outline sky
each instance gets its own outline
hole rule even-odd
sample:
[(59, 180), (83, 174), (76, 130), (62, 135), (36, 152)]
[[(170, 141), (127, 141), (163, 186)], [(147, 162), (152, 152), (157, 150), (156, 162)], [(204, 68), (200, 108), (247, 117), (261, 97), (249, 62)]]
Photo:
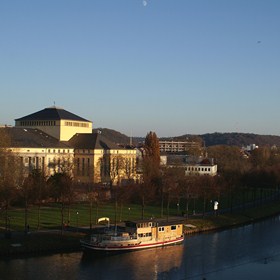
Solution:
[(280, 109), (280, 0), (95, 0), (1, 0), (0, 5), (0, 124), (14, 125), (14, 120), (54, 105), (78, 115), (93, 122), (93, 127), (111, 128), (129, 136), (145, 136), (150, 131), (156, 132), (159, 137), (170, 137), (188, 134), (200, 134), (218, 132), (239, 132), (272, 135), (280, 135)]

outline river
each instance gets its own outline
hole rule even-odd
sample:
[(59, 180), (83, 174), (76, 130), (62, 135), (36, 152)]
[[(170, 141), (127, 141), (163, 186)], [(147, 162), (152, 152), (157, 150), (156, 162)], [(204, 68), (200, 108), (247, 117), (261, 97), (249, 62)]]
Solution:
[(222, 231), (186, 236), (184, 244), (180, 245), (128, 253), (119, 255), (99, 257), (87, 256), (82, 253), (56, 254), (49, 256), (30, 258), (24, 258), (0, 261), (0, 280), (17, 279), (21, 280), (30, 279), (34, 280), (79, 279), (134, 279), (138, 280), (147, 279), (201, 279), (225, 279), (229, 280), (238, 279), (263, 279), (267, 277), (271, 280), (280, 278), (280, 217), (278, 216), (257, 223)]

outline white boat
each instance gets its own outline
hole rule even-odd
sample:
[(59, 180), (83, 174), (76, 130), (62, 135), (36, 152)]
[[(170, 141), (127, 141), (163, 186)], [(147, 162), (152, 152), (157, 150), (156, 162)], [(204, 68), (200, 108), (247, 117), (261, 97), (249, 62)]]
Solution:
[(81, 246), (85, 249), (100, 252), (121, 252), (138, 250), (182, 243), (184, 239), (183, 226), (183, 220), (173, 219), (166, 220), (160, 219), (162, 220), (148, 220), (130, 221), (126, 221), (124, 227), (109, 227), (104, 228), (98, 233), (91, 234), (88, 238), (81, 240)]

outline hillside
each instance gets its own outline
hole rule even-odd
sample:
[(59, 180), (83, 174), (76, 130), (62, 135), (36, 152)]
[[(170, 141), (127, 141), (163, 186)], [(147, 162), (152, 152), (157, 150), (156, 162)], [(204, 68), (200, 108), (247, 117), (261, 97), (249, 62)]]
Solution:
[(101, 132), (103, 136), (109, 139), (113, 142), (117, 144), (124, 144), (126, 145), (130, 143), (130, 138), (124, 134), (121, 133), (112, 129), (104, 128), (97, 128), (93, 130), (95, 131), (93, 132), (99, 131)]
[[(186, 141), (186, 139), (199, 141), (204, 141), (206, 146), (221, 145), (233, 145), (241, 147), (242, 146), (246, 146), (250, 144), (255, 144), (259, 146), (269, 145), (270, 146), (275, 145), (280, 147), (280, 136), (268, 135), (261, 135), (249, 133), (206, 133), (208, 134), (196, 135), (191, 135), (187, 134), (180, 136), (169, 138), (171, 137), (163, 137), (159, 139), (164, 140)], [(116, 143), (121, 144), (130, 144), (130, 137), (117, 131), (111, 129), (105, 128), (98, 128), (93, 131), (99, 131), (107, 138)], [(145, 137), (133, 137), (132, 140), (133, 144), (137, 145), (139, 143), (144, 141)]]
[[(198, 135), (204, 142), (206, 146), (221, 145), (233, 145), (241, 147), (242, 146), (246, 146), (250, 144), (255, 144), (259, 146), (266, 146), (264, 145), (274, 146), (272, 145), (280, 146), (280, 136), (268, 135), (261, 135), (249, 133), (207, 133), (209, 134)], [(187, 134), (183, 136), (178, 137), (176, 138), (186, 139)]]

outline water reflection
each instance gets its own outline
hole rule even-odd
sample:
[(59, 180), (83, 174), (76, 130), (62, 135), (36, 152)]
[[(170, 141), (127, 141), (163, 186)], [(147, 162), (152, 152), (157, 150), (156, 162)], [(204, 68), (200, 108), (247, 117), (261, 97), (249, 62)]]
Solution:
[(90, 271), (99, 276), (98, 279), (119, 279), (123, 278), (130, 279), (167, 279), (177, 279), (173, 277), (177, 272), (181, 266), (183, 258), (184, 248), (184, 244), (160, 248), (133, 252), (111, 256), (97, 257), (88, 255), (84, 255), (80, 264), (80, 270), (82, 273), (80, 277), (87, 275)]
[(21, 280), (38, 279), (42, 280), (47, 279), (78, 279), (77, 261), (80, 260), (81, 254), (79, 253), (75, 253), (71, 254), (58, 254), (49, 256), (18, 259), (8, 260), (4, 261), (0, 261), (0, 272), (1, 270), (0, 279), (3, 280)]
[(99, 257), (93, 256), (86, 256), (81, 253), (59, 254), (43, 257), (0, 261), (0, 280), (16, 279), (23, 280), (33, 279), (48, 280), (65, 279), (70, 280), (83, 279), (128, 279), (169, 279), (173, 280), (190, 279), (200, 280), (204, 278), (208, 279), (264, 279), (268, 270), (270, 279), (279, 279), (280, 271), (280, 218), (276, 217), (262, 222), (224, 231), (203, 234), (186, 237), (184, 244), (162, 248), (141, 251), (112, 256)]

